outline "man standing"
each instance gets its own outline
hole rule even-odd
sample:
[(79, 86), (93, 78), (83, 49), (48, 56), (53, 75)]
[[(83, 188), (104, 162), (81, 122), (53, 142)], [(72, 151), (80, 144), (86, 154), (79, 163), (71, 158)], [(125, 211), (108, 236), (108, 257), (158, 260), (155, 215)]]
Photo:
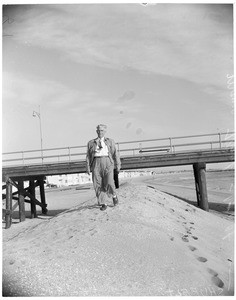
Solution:
[(86, 164), (87, 172), (90, 176), (90, 172), (92, 172), (92, 178), (96, 196), (98, 201), (98, 205), (101, 205), (101, 210), (106, 210), (107, 206), (105, 202), (105, 196), (112, 197), (113, 199), (113, 204), (116, 205), (118, 204), (118, 198), (115, 191), (114, 178), (114, 170), (115, 168), (119, 173), (120, 169), (120, 160), (118, 152), (116, 148), (114, 140), (105, 137), (107, 126), (102, 124), (97, 126), (97, 138), (89, 141), (87, 145), (87, 149)]

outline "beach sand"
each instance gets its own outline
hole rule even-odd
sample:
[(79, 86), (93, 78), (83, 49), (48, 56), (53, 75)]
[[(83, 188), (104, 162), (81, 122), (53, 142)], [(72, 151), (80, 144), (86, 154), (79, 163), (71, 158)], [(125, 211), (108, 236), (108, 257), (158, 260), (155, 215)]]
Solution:
[(204, 211), (192, 205), (158, 190), (143, 180), (129, 180), (122, 182), (118, 191), (119, 199), (119, 205), (114, 208), (111, 200), (107, 211), (100, 211), (96, 203), (93, 189), (78, 190), (74, 188), (66, 191), (58, 190), (47, 192), (48, 205), (49, 211), (47, 216), (40, 215), (35, 219), (28, 219), (21, 223), (13, 223), (10, 229), (3, 229), (3, 292), (5, 296), (144, 296), (179, 296), (183, 295), (200, 296), (234, 295), (234, 222)]

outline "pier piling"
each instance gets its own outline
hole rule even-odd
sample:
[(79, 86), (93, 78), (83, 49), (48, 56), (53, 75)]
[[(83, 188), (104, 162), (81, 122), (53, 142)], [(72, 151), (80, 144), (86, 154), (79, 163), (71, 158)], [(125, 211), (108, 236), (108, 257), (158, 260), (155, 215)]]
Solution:
[(30, 205), (31, 203), (31, 218), (36, 218), (37, 216), (36, 210), (35, 195), (35, 185), (34, 180), (31, 179), (29, 182), (30, 192), (31, 196), (32, 194)]
[(23, 180), (19, 180), (18, 183), (18, 187), (19, 201), (18, 199), (19, 207), (19, 220), (20, 222), (25, 221), (25, 205), (24, 188), (24, 182)]
[(5, 219), (6, 223), (5, 227), (6, 229), (10, 228), (10, 227), (12, 223), (12, 186), (9, 180), (7, 180), (6, 183), (6, 212)]
[(200, 208), (206, 211), (209, 211), (208, 197), (207, 193), (206, 174), (206, 164), (203, 162), (199, 163), (194, 163), (193, 165), (195, 181), (196, 190), (198, 205)]

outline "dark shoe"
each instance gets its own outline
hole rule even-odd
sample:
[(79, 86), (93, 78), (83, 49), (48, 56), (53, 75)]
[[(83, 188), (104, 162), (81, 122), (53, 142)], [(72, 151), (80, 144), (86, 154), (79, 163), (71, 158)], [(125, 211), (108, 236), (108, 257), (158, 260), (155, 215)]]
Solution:
[(114, 197), (113, 198), (113, 202), (114, 206), (118, 205), (118, 197), (116, 196)]
[(104, 211), (105, 210), (107, 209), (107, 205), (106, 204), (102, 204), (100, 210)]

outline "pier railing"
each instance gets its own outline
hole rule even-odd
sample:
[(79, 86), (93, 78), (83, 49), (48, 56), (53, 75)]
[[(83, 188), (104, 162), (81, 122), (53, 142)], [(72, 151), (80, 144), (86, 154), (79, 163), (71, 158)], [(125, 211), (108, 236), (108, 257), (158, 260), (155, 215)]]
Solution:
[[(130, 141), (116, 143), (121, 157), (125, 156), (159, 155), (173, 155), (179, 153), (191, 151), (201, 151), (206, 150), (211, 151), (229, 149), (234, 148), (234, 132), (225, 132), (223, 133), (205, 134), (197, 135), (173, 137), (154, 139)], [(74, 162), (72, 161), (84, 160), (86, 156), (86, 146), (72, 146), (68, 147), (21, 151), (2, 153), (2, 166), (16, 166), (40, 164)]]

